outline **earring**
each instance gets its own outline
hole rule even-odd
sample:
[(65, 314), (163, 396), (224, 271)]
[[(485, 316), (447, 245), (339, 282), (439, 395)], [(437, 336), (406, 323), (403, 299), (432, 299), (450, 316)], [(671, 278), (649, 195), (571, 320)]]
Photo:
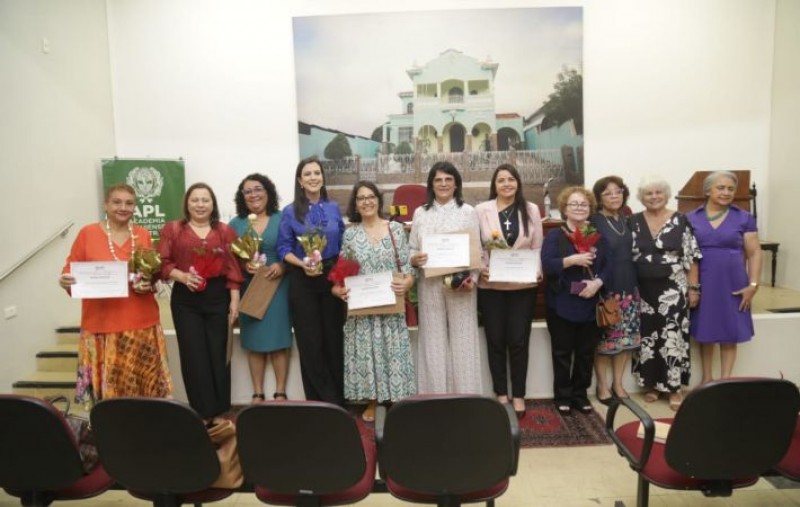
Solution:
[(107, 221), (108, 221), (108, 218), (107, 213), (104, 213), (104, 220)]

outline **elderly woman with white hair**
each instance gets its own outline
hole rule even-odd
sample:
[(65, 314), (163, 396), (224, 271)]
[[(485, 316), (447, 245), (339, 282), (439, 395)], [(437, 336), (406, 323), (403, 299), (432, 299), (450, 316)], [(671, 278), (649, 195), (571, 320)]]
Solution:
[(703, 205), (686, 215), (692, 225), (703, 257), (699, 264), (699, 281), (702, 285), (702, 291), (696, 287), (700, 297), (698, 306), (691, 313), (691, 334), (700, 345), (702, 365), (702, 384), (713, 380), (712, 367), (715, 344), (720, 345), (721, 377), (731, 377), (736, 357), (738, 343), (749, 341), (755, 335), (751, 311), (751, 302), (758, 288), (762, 259), (755, 218), (748, 212), (732, 204), (738, 183), (737, 174), (726, 171), (714, 171), (705, 178), (703, 189), (707, 200)]
[(681, 385), (688, 385), (690, 373), (689, 328), (689, 308), (698, 305), (699, 293), (690, 289), (698, 285), (698, 260), (701, 256), (691, 225), (685, 216), (665, 206), (672, 195), (668, 183), (658, 178), (649, 178), (640, 183), (637, 196), (646, 209), (630, 217), (633, 239), (633, 259), (636, 266), (641, 302), (641, 348), (633, 359), (633, 375), (639, 386), (646, 388), (645, 401), (654, 402), (663, 394), (667, 394), (670, 408), (676, 411), (682, 402)]

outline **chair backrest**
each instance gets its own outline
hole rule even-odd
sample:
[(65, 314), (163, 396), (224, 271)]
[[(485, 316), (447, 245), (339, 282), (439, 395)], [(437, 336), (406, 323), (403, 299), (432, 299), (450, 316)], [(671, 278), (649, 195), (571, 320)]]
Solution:
[(48, 402), (37, 398), (15, 395), (0, 395), (0, 463), (0, 487), (20, 491), (36, 490), (41, 491), (52, 491), (68, 486), (85, 474), (75, 439), (68, 424), (58, 409)]
[(241, 411), (237, 418), (237, 425), (240, 461), (247, 481), (276, 493), (294, 495), (301, 493), (320, 495), (340, 492), (356, 484), (364, 475), (366, 468), (366, 459), (360, 433), (352, 415), (340, 407), (323, 402), (301, 401), (281, 401), (264, 403), (250, 406)]
[(800, 394), (796, 386), (788, 381), (775, 379), (734, 378), (712, 382), (696, 389), (687, 396), (676, 415), (670, 429), (665, 450), (665, 459), (672, 468), (686, 475), (700, 479), (723, 480), (759, 475), (774, 467), (782, 458), (789, 446), (800, 406)]
[(515, 473), (516, 450), (509, 417), (505, 408), (494, 399), (469, 395), (414, 396), (397, 402), (387, 412), (378, 458), (384, 477), (412, 491), (434, 495), (459, 494), (491, 488)]
[(399, 209), (395, 217), (398, 221), (405, 222), (411, 221), (415, 210), (427, 201), (427, 191), (426, 186), (415, 184), (405, 184), (397, 187), (394, 192), (392, 200), (392, 206), (406, 206), (405, 213), (400, 214)]
[(128, 489), (145, 493), (160, 494), (166, 493), (179, 494), (201, 491), (209, 487), (220, 473), (219, 459), (201, 418), (189, 406), (174, 400), (147, 398), (114, 398), (100, 401), (91, 411), (90, 418), (99, 455), (108, 474)]

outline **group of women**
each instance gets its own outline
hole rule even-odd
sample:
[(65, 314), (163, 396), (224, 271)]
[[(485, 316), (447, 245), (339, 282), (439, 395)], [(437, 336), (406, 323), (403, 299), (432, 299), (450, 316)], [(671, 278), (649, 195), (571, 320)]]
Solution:
[[(375, 184), (364, 180), (355, 184), (347, 204), (347, 228), (337, 203), (327, 197), (323, 167), (314, 157), (300, 161), (295, 172), (294, 202), (280, 210), (274, 183), (261, 173), (242, 179), (235, 196), (237, 216), (228, 224), (221, 223), (216, 195), (208, 185), (196, 182), (184, 195), (183, 218), (165, 225), (157, 248), (162, 260), (160, 279), (173, 282), (171, 305), (189, 404), (208, 421), (230, 409), (230, 367), (225, 357), (230, 325), (238, 318), (253, 385), (253, 402), (264, 401), (265, 368), (271, 360), (275, 376), (274, 399), (287, 399), (286, 384), (292, 336), (296, 337), (305, 398), (341, 404), (347, 400), (367, 403), (363, 418), (372, 421), (377, 403), (394, 401), (418, 393), (483, 393), (477, 310), (484, 324), (492, 388), (499, 401), (512, 404), (519, 417), (524, 416), (530, 333), (538, 284), (489, 281), (492, 248), (541, 250), (540, 280), (546, 279), (547, 326), (551, 337), (555, 404), (561, 413), (592, 411), (587, 394), (594, 368), (599, 401), (627, 396), (622, 379), (631, 353), (633, 375), (649, 402), (666, 393), (673, 409), (680, 405), (680, 389), (689, 379), (689, 332), (701, 343), (704, 383), (712, 379), (713, 344), (720, 343), (723, 376), (731, 376), (737, 343), (751, 339), (753, 331), (749, 310), (760, 275), (760, 253), (753, 217), (732, 204), (737, 182), (734, 173), (713, 172), (706, 181), (707, 203), (687, 216), (666, 208), (670, 188), (661, 180), (646, 180), (637, 191), (645, 211), (627, 216), (628, 187), (616, 175), (599, 179), (591, 191), (579, 186), (563, 189), (557, 201), (565, 222), (544, 236), (538, 207), (525, 199), (518, 170), (504, 163), (492, 174), (488, 200), (473, 208), (464, 202), (462, 176), (450, 162), (438, 162), (428, 171), (426, 203), (415, 211), (410, 232), (383, 217), (383, 196)], [(128, 298), (83, 299), (77, 397), (86, 404), (112, 396), (170, 396), (172, 390), (162, 329), (152, 287), (154, 281), (132, 285)], [(129, 185), (113, 185), (105, 193), (105, 219), (80, 230), (58, 283), (67, 290), (76, 282), (68, 267), (75, 261), (128, 261), (138, 248), (152, 248), (149, 232), (133, 223), (135, 192)], [(403, 314), (347, 315), (348, 289), (327, 277), (340, 257), (358, 262), (360, 275), (394, 271), (392, 291), (404, 298), (416, 282), (419, 305), (419, 340), (415, 358)], [(456, 277), (422, 276), (429, 258), (425, 251), (426, 235), (467, 231), (482, 241), (480, 266)], [(262, 320), (239, 313), (239, 301), (255, 275), (277, 281), (278, 287)], [(251, 229), (259, 236), (264, 269), (235, 257), (230, 244)], [(622, 317), (619, 323), (601, 330), (595, 322), (595, 307), (599, 297), (617, 299)], [(317, 238), (316, 252), (307, 251), (310, 237)], [(609, 386), (606, 375), (609, 365), (613, 375)]]

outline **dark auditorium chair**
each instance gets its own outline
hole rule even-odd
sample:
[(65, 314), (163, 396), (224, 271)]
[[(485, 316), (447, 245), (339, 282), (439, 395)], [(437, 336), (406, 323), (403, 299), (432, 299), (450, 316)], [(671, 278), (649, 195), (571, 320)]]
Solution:
[(463, 503), (485, 502), (490, 507), (494, 505), (494, 500), (506, 491), (511, 476), (516, 475), (519, 451), (519, 430), (516, 416), (511, 408), (501, 404), (494, 399), (475, 395), (427, 395), (407, 398), (396, 403), (387, 410), (380, 406), (376, 414), (376, 440), (378, 445), (379, 473), (393, 497), (406, 501), (444, 506), (457, 506)]
[(16, 395), (0, 395), (0, 486), (9, 494), (20, 498), (23, 506), (46, 506), (55, 501), (84, 499), (99, 495), (111, 487), (113, 483), (101, 464), (95, 465), (88, 473), (84, 471), (76, 440), (62, 413), (50, 403), (38, 398)]
[(169, 507), (190, 504), (198, 505), (223, 499), (231, 495), (234, 491), (209, 487), (220, 474), (219, 459), (202, 420), (196, 412), (186, 404), (175, 400), (148, 398), (111, 398), (97, 403), (89, 414), (99, 455), (108, 473), (134, 497), (150, 501), (157, 507)]
[(774, 469), (783, 476), (795, 481), (800, 481), (800, 417), (798, 417), (795, 426), (791, 442), (788, 450), (779, 463)]
[(412, 221), (414, 212), (418, 207), (424, 204), (427, 200), (427, 191), (426, 186), (417, 184), (404, 184), (397, 187), (394, 192), (391, 205), (390, 212), (392, 219), (401, 222), (408, 222)]
[[(654, 442), (655, 430), (654, 421), (642, 408), (630, 399), (615, 400), (607, 413), (606, 431), (638, 476), (637, 506), (647, 507), (649, 503), (649, 484), (668, 489), (698, 490), (707, 496), (730, 496), (734, 488), (746, 487), (755, 483), (761, 475), (773, 468), (785, 454), (794, 431), (800, 405), (800, 393), (795, 385), (785, 380), (753, 378), (736, 378), (716, 381), (696, 388), (686, 397), (674, 418), (658, 419), (671, 424), (664, 443)], [(614, 419), (621, 405), (633, 412), (638, 420), (614, 428)], [(640, 421), (644, 428), (644, 438), (636, 437)]]
[(376, 456), (373, 435), (360, 429), (353, 416), (341, 407), (327, 403), (311, 401), (270, 401), (250, 406), (241, 411), (237, 418), (239, 454), (246, 482), (254, 484), (257, 498), (266, 504), (283, 505), (320, 506), (352, 504), (365, 498), (372, 490), (375, 476)]

